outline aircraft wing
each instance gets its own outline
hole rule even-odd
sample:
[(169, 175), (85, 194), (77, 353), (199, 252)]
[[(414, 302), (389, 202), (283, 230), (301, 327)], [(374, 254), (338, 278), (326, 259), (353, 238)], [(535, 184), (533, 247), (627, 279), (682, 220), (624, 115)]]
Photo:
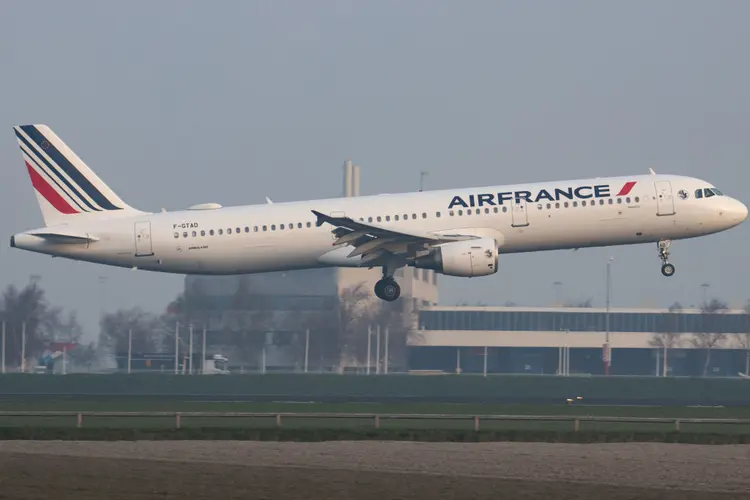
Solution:
[(375, 261), (389, 253), (406, 257), (414, 257), (417, 251), (426, 249), (430, 246), (455, 241), (475, 239), (474, 235), (448, 234), (435, 234), (428, 232), (416, 230), (395, 230), (380, 225), (358, 221), (346, 216), (327, 215), (312, 209), (317, 218), (316, 224), (319, 228), (324, 222), (334, 226), (332, 232), (336, 237), (332, 245), (336, 246), (348, 244), (354, 247), (348, 257), (362, 256), (362, 264), (376, 265)]

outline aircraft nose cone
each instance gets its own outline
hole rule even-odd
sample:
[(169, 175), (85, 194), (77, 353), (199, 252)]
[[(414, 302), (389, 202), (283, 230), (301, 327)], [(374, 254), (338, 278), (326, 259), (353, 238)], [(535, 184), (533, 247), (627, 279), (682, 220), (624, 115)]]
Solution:
[(748, 208), (741, 202), (737, 201), (737, 213), (736, 217), (738, 218), (739, 222), (743, 222), (747, 218), (748, 214)]
[(739, 224), (746, 220), (748, 213), (748, 208), (740, 201), (735, 199), (731, 199), (729, 204), (725, 207), (724, 207), (722, 211), (727, 220), (735, 224)]

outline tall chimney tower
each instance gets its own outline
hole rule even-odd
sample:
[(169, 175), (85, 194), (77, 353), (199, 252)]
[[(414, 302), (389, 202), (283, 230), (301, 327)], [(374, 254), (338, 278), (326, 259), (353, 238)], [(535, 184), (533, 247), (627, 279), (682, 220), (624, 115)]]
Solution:
[(346, 160), (344, 166), (344, 197), (352, 197), (352, 180), (353, 166), (351, 160)]
[(360, 195), (360, 169), (359, 165), (353, 165), (352, 182), (352, 196), (357, 197)]

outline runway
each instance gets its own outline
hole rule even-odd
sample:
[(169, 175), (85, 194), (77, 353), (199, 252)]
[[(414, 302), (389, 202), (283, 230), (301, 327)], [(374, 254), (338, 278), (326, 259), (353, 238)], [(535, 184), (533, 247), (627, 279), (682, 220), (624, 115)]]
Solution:
[(181, 498), (214, 500), (220, 498), (313, 500), (318, 499), (446, 499), (450, 498), (493, 499), (583, 499), (587, 498), (685, 500), (739, 499), (750, 497), (750, 446), (699, 446), (649, 443), (601, 444), (487, 443), (468, 444), (456, 443), (345, 442), (310, 443), (242, 442), (32, 442), (0, 442), (0, 498), (79, 500), (98, 498), (118, 499), (133, 498), (146, 499)]

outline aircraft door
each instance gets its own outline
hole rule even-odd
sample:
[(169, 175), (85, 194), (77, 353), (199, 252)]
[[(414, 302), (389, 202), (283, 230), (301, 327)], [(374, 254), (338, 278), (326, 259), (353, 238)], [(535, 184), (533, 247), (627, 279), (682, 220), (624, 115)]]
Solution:
[(136, 246), (135, 256), (149, 256), (153, 254), (151, 235), (151, 226), (150, 221), (140, 221), (135, 223), (134, 231), (135, 233), (135, 248)]
[(660, 181), (655, 183), (657, 210), (657, 216), (669, 216), (675, 214), (674, 198), (673, 197), (671, 183), (668, 181)]
[(511, 210), (512, 220), (512, 227), (523, 227), (529, 225), (528, 219), (527, 208), (527, 203), (525, 199), (519, 199), (517, 200), (512, 200)]

